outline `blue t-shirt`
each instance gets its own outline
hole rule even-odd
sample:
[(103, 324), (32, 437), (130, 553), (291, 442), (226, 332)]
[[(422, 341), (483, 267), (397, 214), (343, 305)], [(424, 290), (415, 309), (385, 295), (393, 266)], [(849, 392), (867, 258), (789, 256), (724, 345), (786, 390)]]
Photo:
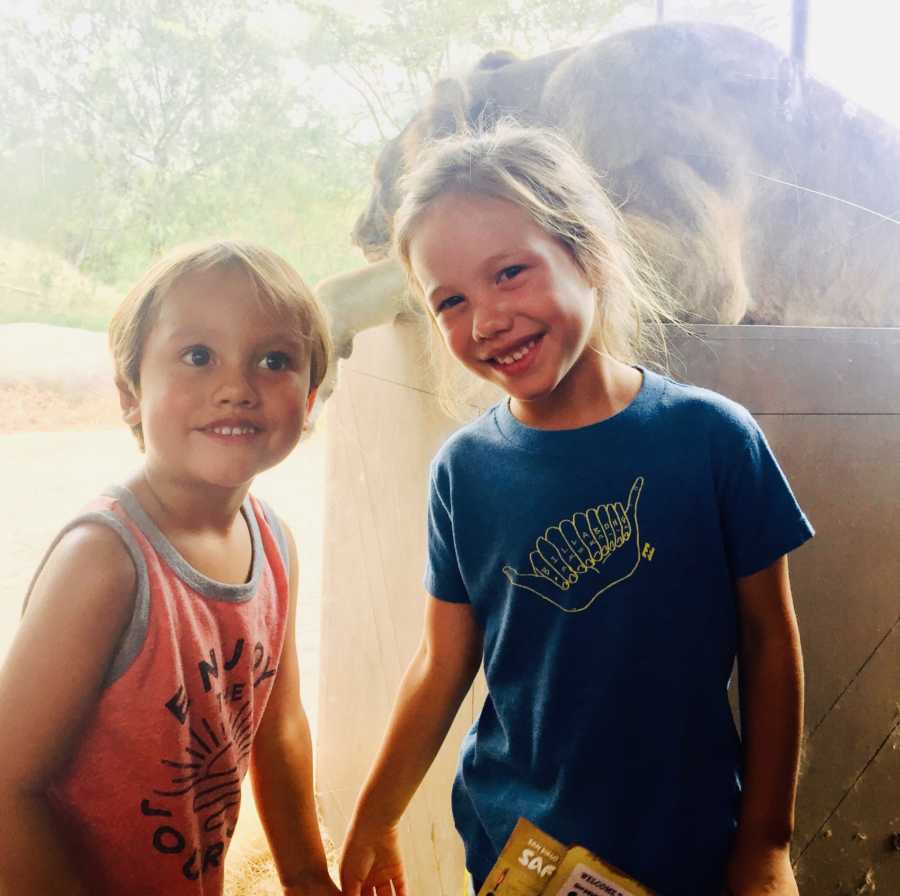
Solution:
[(758, 572), (814, 534), (757, 425), (745, 409), (722, 396), (646, 371), (635, 401), (613, 417), (588, 427), (561, 431), (536, 430), (517, 422), (503, 402), (452, 436), (434, 459), (431, 472), (426, 589), (439, 600), (469, 603), (484, 632), (484, 669), (489, 692), (479, 718), (464, 740), (453, 790), (454, 815), (475, 881), (485, 879), (520, 815), (563, 842), (583, 845), (664, 896), (718, 894), (737, 815), (740, 789), (740, 746), (726, 695), (737, 644), (736, 578)]

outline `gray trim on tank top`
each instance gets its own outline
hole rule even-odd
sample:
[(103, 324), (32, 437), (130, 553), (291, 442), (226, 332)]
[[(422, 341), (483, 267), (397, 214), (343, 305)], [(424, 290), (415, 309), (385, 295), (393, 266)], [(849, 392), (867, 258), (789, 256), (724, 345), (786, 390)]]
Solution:
[(283, 563), (286, 575), (289, 580), (290, 577), (290, 556), (286, 534), (281, 521), (270, 506), (265, 502), (258, 498), (256, 498), (257, 503), (259, 504), (263, 512), (265, 518), (275, 538)]
[(251, 535), (252, 549), (251, 573), (247, 582), (239, 584), (222, 583), (208, 577), (190, 565), (174, 547), (145, 511), (131, 491), (122, 486), (112, 486), (103, 493), (119, 501), (128, 515), (179, 579), (203, 596), (217, 600), (238, 603), (247, 601), (256, 593), (264, 565), (264, 552), (257, 520), (248, 495), (241, 506), (241, 511), (247, 523)]
[[(102, 493), (118, 501), (129, 517), (179, 579), (204, 597), (236, 603), (245, 602), (255, 595), (264, 567), (265, 553), (257, 519), (248, 495), (240, 508), (251, 534), (252, 550), (251, 575), (247, 583), (232, 584), (215, 581), (197, 570), (186, 561), (146, 513), (132, 492), (123, 486), (110, 486)], [(115, 531), (122, 540), (130, 556), (136, 572), (135, 600), (131, 619), (120, 640), (116, 652), (104, 677), (104, 688), (109, 686), (124, 675), (139, 654), (145, 642), (149, 624), (150, 599), (148, 571), (143, 553), (132, 532), (115, 513), (106, 509), (83, 514), (70, 521), (57, 535), (47, 550), (30, 583), (23, 607), (23, 613), (35, 583), (50, 555), (64, 535), (80, 524), (93, 523), (104, 525)], [(260, 502), (267, 521), (274, 534), (286, 571), (289, 576), (289, 555), (285, 533), (280, 521), (268, 506)]]

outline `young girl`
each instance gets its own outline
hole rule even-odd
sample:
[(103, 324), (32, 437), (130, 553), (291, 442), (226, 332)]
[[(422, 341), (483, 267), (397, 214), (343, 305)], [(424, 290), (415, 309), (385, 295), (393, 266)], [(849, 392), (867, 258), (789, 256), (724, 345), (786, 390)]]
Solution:
[(291, 534), (270, 509), (247, 494), (255, 474), (281, 461), (297, 444), (331, 348), (324, 317), (298, 274), (272, 252), (247, 244), (218, 242), (181, 248), (157, 264), (130, 293), (112, 320), (110, 335), (123, 413), (145, 453), (144, 467), (127, 482), (102, 494), (57, 537), (33, 581), (19, 631), (0, 674), (0, 756), (0, 819), (0, 893), (78, 896), (166, 896), (222, 894), (224, 857), (237, 820), (242, 778), (250, 766), (258, 806), (286, 894), (338, 896), (327, 872), (314, 803), (308, 725), (300, 702), (295, 637), (297, 558)]
[[(475, 888), (480, 888), (520, 815), (561, 841), (584, 846), (664, 896), (797, 894), (789, 858), (802, 712), (801, 658), (785, 555), (813, 534), (749, 412), (715, 393), (681, 384), (630, 363), (642, 320), (660, 311), (630, 260), (616, 213), (584, 164), (556, 136), (503, 126), (490, 134), (438, 142), (406, 181), (406, 198), (395, 219), (396, 249), (452, 355), (470, 372), (500, 387), (509, 397), (451, 437), (432, 464), (428, 521), (427, 604), (423, 640), (403, 680), (384, 742), (359, 798), (343, 850), (341, 876), (344, 894), (406, 892), (397, 836), (398, 819), (427, 771), (482, 660), (489, 693), (479, 718), (463, 742), (451, 803)], [(735, 732), (726, 692), (736, 651), (740, 657), (743, 741)]]

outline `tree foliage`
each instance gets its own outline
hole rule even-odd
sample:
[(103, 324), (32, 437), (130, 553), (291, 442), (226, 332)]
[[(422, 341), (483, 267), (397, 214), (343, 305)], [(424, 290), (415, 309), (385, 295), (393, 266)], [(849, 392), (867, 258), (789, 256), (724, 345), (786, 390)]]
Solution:
[(324, 0), (296, 0), (297, 6), (309, 16), (314, 27), (299, 51), (310, 64), (326, 67), (367, 109), (366, 124), (383, 139), (394, 134), (438, 78), (465, 68), (486, 52), (500, 47), (526, 57), (600, 34), (627, 7), (650, 7), (649, 0), (480, 0), (383, 0), (375, 17), (364, 18), (341, 10)]
[[(2, 71), (7, 74), (2, 106), (16, 110), (2, 146), (2, 164), (19, 172), (18, 187), (4, 190), (4, 206), (32, 224), (23, 236), (55, 242), (76, 266), (117, 274), (116, 256), (152, 255), (175, 240), (216, 232), (240, 221), (242, 210), (267, 204), (266, 188), (279, 196), (304, 186), (304, 173), (340, 156), (330, 144), (331, 121), (320, 103), (303, 101), (301, 86), (285, 72), (292, 56), (256, 25), (265, 0), (150, 0), (44, 0), (37, 18), (8, 18), (3, 25)], [(45, 214), (27, 209), (27, 195), (49, 185), (63, 202), (50, 202)], [(280, 184), (270, 182), (272, 167), (281, 169)]]
[[(381, 143), (402, 127), (438, 78), (465, 70), (486, 51), (503, 48), (525, 56), (600, 36), (629, 16), (635, 24), (654, 20), (654, 0), (382, 0), (365, 18), (327, 0), (12, 0), (0, 16), (0, 236), (55, 252), (82, 272), (119, 287), (127, 283), (161, 250), (182, 240), (219, 234), (240, 235), (266, 242), (287, 255), (311, 281), (359, 262), (347, 237), (368, 186), (367, 170)], [(759, 15), (759, 0), (681, 0), (679, 6), (718, 7), (728, 17)]]

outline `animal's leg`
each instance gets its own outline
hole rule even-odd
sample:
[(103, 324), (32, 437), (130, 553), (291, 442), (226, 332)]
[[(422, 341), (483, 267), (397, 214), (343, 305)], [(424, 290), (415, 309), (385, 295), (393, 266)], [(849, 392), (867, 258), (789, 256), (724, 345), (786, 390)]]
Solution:
[(345, 358), (350, 356), (355, 335), (364, 330), (392, 321), (397, 314), (408, 309), (406, 276), (399, 262), (392, 257), (349, 272), (332, 276), (316, 284), (315, 293), (328, 312), (336, 354)]

